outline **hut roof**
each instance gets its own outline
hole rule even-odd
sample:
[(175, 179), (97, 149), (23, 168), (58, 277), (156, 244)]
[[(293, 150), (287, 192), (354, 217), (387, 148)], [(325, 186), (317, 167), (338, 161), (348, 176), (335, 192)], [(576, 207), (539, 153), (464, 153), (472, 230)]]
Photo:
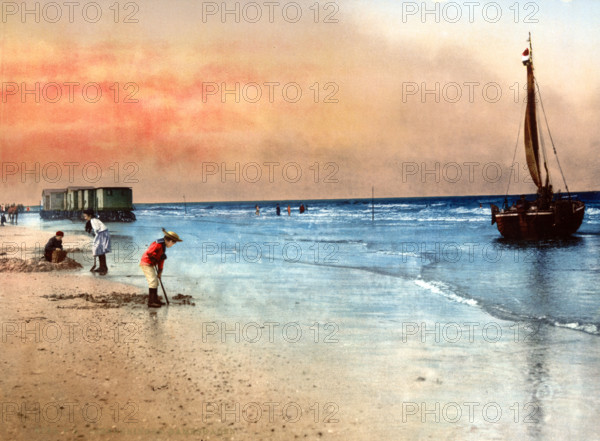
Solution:
[(66, 188), (62, 188), (60, 189), (43, 189), (42, 194), (59, 193), (64, 193), (68, 190)]
[(97, 187), (97, 189), (132, 189), (132, 187), (114, 186), (100, 186), (102, 187)]
[(91, 189), (95, 189), (95, 187), (91, 186), (71, 186), (66, 188), (69, 191), (86, 190)]

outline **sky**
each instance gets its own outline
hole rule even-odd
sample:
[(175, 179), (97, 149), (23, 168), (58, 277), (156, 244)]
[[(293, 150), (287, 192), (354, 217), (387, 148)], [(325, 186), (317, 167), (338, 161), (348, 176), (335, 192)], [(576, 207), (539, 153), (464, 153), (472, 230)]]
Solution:
[[(134, 202), (205, 201), (246, 200), (290, 200), (370, 197), (373, 186), (376, 197), (403, 197), (493, 194), (535, 192), (526, 171), (522, 140), (526, 73), (520, 59), (531, 31), (536, 74), (551, 132), (570, 191), (600, 190), (597, 125), (600, 102), (600, 38), (595, 30), (600, 19), (600, 2), (589, 0), (524, 2), (413, 2), (386, 0), (220, 2), (146, 0), (120, 3), (112, 2), (3, 2), (0, 26), (0, 146), (2, 202), (39, 203), (42, 188), (99, 185), (133, 186)], [(555, 189), (566, 189), (553, 159), (549, 159)], [(546, 149), (551, 156), (552, 146), (546, 135)], [(516, 145), (515, 172), (510, 172)]]

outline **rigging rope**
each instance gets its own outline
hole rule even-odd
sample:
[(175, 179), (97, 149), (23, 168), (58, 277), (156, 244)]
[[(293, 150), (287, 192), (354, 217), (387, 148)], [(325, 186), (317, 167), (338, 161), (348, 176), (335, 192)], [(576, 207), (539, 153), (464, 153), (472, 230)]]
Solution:
[[(539, 116), (536, 112), (536, 118), (539, 129), (538, 130), (542, 153), (545, 172), (546, 172), (546, 182), (545, 186), (552, 182), (549, 169), (548, 170), (547, 159), (545, 144), (545, 140), (541, 129), (541, 125), (539, 123)], [(536, 80), (536, 84), (538, 96), (540, 92), (539, 90), (539, 86)], [(541, 173), (540, 176), (541, 179)]]
[(546, 125), (553, 149), (559, 169), (568, 195), (570, 200), (571, 197), (561, 165), (558, 157), (553, 139), (550, 130), (542, 100), (541, 93), (537, 80), (535, 80), (538, 91), (538, 94), (540, 98), (540, 102)]
[[(516, 154), (517, 152), (520, 135), (523, 120), (521, 117), (520, 121), (517, 138), (514, 151), (513, 158), (511, 165), (511, 171), (509, 177), (507, 188), (505, 196), (505, 200), (507, 198), (514, 169)], [(523, 108), (526, 102), (526, 98), (523, 102), (520, 114), (524, 113), (523, 112)]]

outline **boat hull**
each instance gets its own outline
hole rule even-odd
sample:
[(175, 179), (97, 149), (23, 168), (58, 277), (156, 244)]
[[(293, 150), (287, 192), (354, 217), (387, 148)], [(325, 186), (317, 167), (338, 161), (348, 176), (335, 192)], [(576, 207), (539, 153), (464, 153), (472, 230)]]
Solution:
[(525, 210), (517, 209), (500, 211), (497, 207), (492, 206), (492, 223), (496, 223), (500, 233), (507, 239), (535, 240), (558, 237), (567, 237), (575, 233), (579, 229), (584, 216), (585, 206), (582, 201), (558, 201), (546, 210)]

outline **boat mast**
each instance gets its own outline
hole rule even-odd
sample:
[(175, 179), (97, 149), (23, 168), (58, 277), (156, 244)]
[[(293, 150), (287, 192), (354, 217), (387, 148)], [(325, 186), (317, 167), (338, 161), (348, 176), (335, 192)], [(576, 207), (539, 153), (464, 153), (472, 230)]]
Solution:
[[(540, 142), (543, 159), (543, 163), (546, 176), (544, 187), (544, 189), (547, 192), (550, 186), (550, 173), (547, 164), (547, 158), (544, 139), (541, 129), (538, 112), (536, 110), (536, 120), (538, 131), (538, 138)], [(532, 70), (534, 70), (533, 63), (532, 54), (533, 52), (532, 47), (532, 43), (531, 34), (529, 31), (530, 55), (530, 59)], [(537, 96), (540, 96), (539, 90), (539, 86), (535, 77), (535, 73), (533, 73), (534, 93), (537, 89)], [(537, 98), (534, 105), (537, 107)], [(540, 171), (540, 179), (541, 177), (541, 169)]]
[[(561, 174), (569, 199), (571, 199), (571, 195), (559, 160), (554, 141), (553, 140), (543, 103), (539, 86), (536, 80), (534, 78), (535, 85), (537, 86), (537, 90), (540, 104), (544, 118), (545, 123), (559, 170)], [(542, 150), (544, 157), (544, 166), (547, 174), (545, 187), (548, 191), (550, 182), (550, 175), (547, 167), (546, 160), (546, 156), (545, 147), (542, 138)], [(531, 33), (529, 33), (530, 51), (530, 60), (531, 58), (532, 48), (531, 37)]]
[[(551, 200), (553, 195), (551, 188), (551, 178), (547, 163), (547, 156), (545, 148), (545, 144), (537, 111), (537, 99), (539, 99), (539, 103), (544, 117), (544, 121), (557, 163), (560, 172), (568, 195), (570, 200), (571, 195), (559, 160), (548, 122), (539, 86), (534, 76), (533, 55), (531, 33), (529, 33), (529, 49), (523, 53), (523, 63), (527, 68), (527, 96), (523, 106), (526, 106), (524, 125), (524, 143), (526, 160), (531, 177), (538, 190), (538, 195), (547, 201)], [(544, 168), (546, 172), (546, 179), (544, 184), (542, 177), (539, 158), (539, 154), (540, 140), (543, 157)], [(519, 136), (517, 136), (516, 144), (512, 162), (514, 166), (519, 143)], [(509, 201), (507, 199), (510, 187), (510, 177), (505, 197), (505, 207)], [(518, 134), (521, 130), (521, 125), (519, 125)]]
[(523, 64), (527, 67), (527, 100), (524, 125), (524, 145), (526, 158), (531, 177), (539, 192), (544, 187), (541, 175), (539, 155), (539, 134), (537, 122), (535, 84), (531, 36), (529, 38), (529, 51), (524, 53), (527, 58), (523, 60)]

